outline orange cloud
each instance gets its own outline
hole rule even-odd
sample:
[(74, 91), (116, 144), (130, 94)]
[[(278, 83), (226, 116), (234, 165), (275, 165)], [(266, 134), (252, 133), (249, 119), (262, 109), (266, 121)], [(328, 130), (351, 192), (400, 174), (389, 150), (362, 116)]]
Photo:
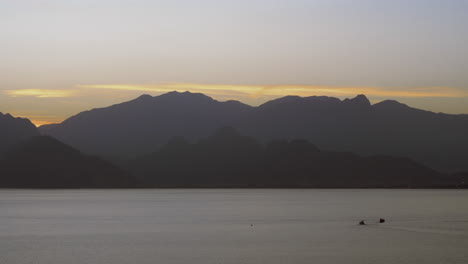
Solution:
[(5, 93), (13, 97), (26, 96), (30, 96), (40, 98), (45, 98), (64, 97), (70, 97), (75, 95), (77, 91), (71, 90), (65, 90), (43, 89), (19, 89), (17, 90), (6, 90)]
[(318, 95), (341, 96), (352, 96), (358, 94), (365, 94), (369, 96), (388, 97), (468, 97), (468, 92), (460, 89), (448, 87), (431, 87), (400, 89), (392, 89), (376, 87), (343, 87), (327, 86), (305, 85), (237, 85), (215, 84), (176, 83), (175, 83), (168, 84), (143, 85), (135, 84), (111, 84), (89, 85), (79, 85), (80, 88), (107, 89), (132, 91), (153, 92), (184, 91), (200, 92), (214, 95), (231, 96), (254, 98), (265, 96), (279, 96), (292, 95), (307, 96)]
[(353, 96), (357, 94), (364, 94), (368, 96), (381, 97), (444, 97), (449, 98), (464, 97), (468, 97), (468, 92), (460, 89), (449, 87), (428, 87), (401, 89), (393, 89), (377, 87), (351, 87), (304, 85), (237, 85), (215, 84), (177, 83), (171, 83), (167, 84), (142, 85), (138, 84), (108, 84), (86, 85), (78, 85), (76, 89), (59, 90), (51, 89), (30, 89), (8, 90), (4, 92), (12, 97), (27, 96), (31, 96), (41, 98), (52, 98), (71, 97), (84, 94), (82, 89), (99, 89), (148, 92), (157, 92), (162, 93), (172, 91), (187, 91), (203, 93), (214, 96), (232, 97), (239, 98), (254, 99), (265, 96), (270, 97), (277, 97), (289, 95), (308, 96), (318, 95), (339, 96)]

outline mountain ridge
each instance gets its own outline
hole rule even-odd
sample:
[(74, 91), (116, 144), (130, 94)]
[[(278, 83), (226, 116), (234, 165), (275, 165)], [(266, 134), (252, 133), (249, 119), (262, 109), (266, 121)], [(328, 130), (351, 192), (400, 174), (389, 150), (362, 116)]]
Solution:
[(31, 137), (39, 135), (39, 131), (33, 123), (29, 120), (25, 118), (15, 117), (8, 113), (4, 114), (0, 112), (0, 156), (7, 152), (11, 147), (20, 142)]
[(280, 138), (304, 138), (316, 144), (322, 149), (333, 151), (349, 151), (364, 155), (386, 155), (408, 157), (439, 170), (449, 171), (468, 170), (468, 158), (464, 149), (468, 149), (468, 140), (464, 135), (468, 134), (468, 115), (454, 115), (437, 113), (413, 108), (393, 100), (386, 100), (372, 105), (365, 95), (359, 95), (353, 98), (341, 100), (337, 98), (324, 96), (312, 96), (308, 97), (288, 96), (273, 100), (256, 107), (249, 106), (237, 101), (220, 102), (202, 94), (171, 92), (158, 96), (142, 95), (136, 99), (107, 107), (94, 109), (80, 113), (57, 125), (40, 127), (41, 132), (55, 137), (87, 153), (109, 156), (124, 156), (129, 157), (148, 153), (161, 146), (172, 136), (182, 136), (192, 142), (207, 136), (217, 128), (225, 126), (235, 127), (243, 134), (253, 137), (263, 142)]
[(465, 175), (449, 175), (437, 172), (407, 158), (384, 156), (362, 157), (352, 153), (345, 153), (322, 151), (313, 144), (305, 140), (298, 139), (292, 140), (277, 140), (262, 144), (250, 137), (244, 136), (234, 129), (229, 127), (218, 129), (212, 136), (201, 140), (197, 143), (190, 143), (180, 138), (171, 140), (156, 152), (134, 159), (127, 164), (127, 169), (141, 181), (146, 183), (150, 187), (193, 187), (220, 188), (224, 187), (257, 188), (465, 188), (464, 183)]

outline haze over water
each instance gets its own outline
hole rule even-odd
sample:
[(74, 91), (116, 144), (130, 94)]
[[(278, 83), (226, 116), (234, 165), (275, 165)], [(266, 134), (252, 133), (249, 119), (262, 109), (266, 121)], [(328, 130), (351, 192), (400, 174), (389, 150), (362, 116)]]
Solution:
[[(19, 263), (171, 263), (466, 263), (468, 242), (468, 192), (456, 190), (229, 190), (0, 190), (0, 263), (14, 264)], [(385, 218), (388, 223), (357, 226), (359, 220), (377, 221), (381, 217)]]

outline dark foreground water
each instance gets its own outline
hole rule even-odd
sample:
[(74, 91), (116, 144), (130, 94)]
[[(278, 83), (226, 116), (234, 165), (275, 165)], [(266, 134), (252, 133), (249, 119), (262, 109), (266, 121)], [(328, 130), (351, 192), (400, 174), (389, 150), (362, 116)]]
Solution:
[[(0, 190), (0, 264), (29, 263), (39, 264), (100, 263), (118, 264), (159, 263), (198, 263), (203, 264), (218, 263), (354, 263), (358, 264), (399, 263), (468, 263), (468, 191), (448, 190), (41, 190)], [(387, 218), (388, 223), (357, 226), (358, 221), (362, 219), (376, 220), (381, 217)]]

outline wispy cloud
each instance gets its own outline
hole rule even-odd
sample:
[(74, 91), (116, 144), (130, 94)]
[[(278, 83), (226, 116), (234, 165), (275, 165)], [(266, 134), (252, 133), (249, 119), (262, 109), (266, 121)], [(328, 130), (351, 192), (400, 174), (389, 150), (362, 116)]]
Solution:
[(6, 90), (5, 93), (13, 97), (32, 96), (32, 97), (43, 98), (55, 98), (70, 97), (76, 95), (77, 91), (73, 90), (65, 90), (45, 89), (20, 89), (16, 90)]
[[(28, 117), (34, 124), (38, 125), (61, 122), (67, 116), (84, 109), (88, 109), (110, 105), (134, 98), (140, 94), (145, 93), (156, 95), (172, 91), (182, 92), (186, 91), (202, 93), (221, 101), (234, 99), (252, 105), (258, 105), (273, 99), (288, 95), (308, 96), (321, 95), (332, 96), (341, 98), (352, 97), (358, 94), (366, 94), (373, 103), (386, 99), (396, 99), (427, 110), (455, 113), (466, 113), (466, 107), (464, 103), (468, 98), (468, 92), (462, 89), (450, 87), (425, 87), (397, 88), (336, 86), (300, 85), (240, 85), (218, 84), (184, 83), (168, 83), (164, 84), (99, 84), (79, 85), (65, 89), (20, 89), (2, 91), (7, 95), (16, 99), (11, 98), (10, 111), (16, 112), (17, 116)], [(35, 110), (29, 111), (34, 106)], [(21, 108), (24, 112), (18, 112)]]
[(358, 94), (365, 94), (369, 96), (386, 97), (468, 97), (468, 92), (460, 89), (448, 87), (430, 87), (397, 89), (393, 89), (374, 87), (347, 87), (327, 86), (305, 85), (237, 85), (215, 84), (176, 83), (175, 83), (168, 84), (145, 85), (133, 84), (110, 84), (88, 85), (79, 85), (80, 88), (106, 89), (150, 92), (187, 91), (206, 93), (214, 95), (247, 97), (250, 98), (256, 98), (264, 96), (278, 96), (293, 95), (306, 96), (319, 95), (342, 96), (350, 96)]
[(107, 84), (85, 85), (78, 85), (73, 89), (28, 89), (6, 90), (5, 93), (13, 97), (22, 97), (27, 96), (41, 98), (59, 98), (79, 96), (90, 96), (90, 89), (109, 90), (113, 90), (133, 92), (162, 93), (172, 91), (187, 91), (204, 93), (214, 97), (243, 99), (250, 101), (262, 97), (274, 98), (288, 95), (309, 96), (317, 95), (340, 96), (353, 96), (359, 94), (364, 94), (371, 97), (400, 97), (413, 98), (422, 97), (445, 98), (453, 98), (468, 97), (468, 92), (461, 89), (449, 87), (429, 87), (392, 89), (388, 88), (374, 87), (351, 87), (304, 85), (238, 85), (216, 84), (178, 83), (170, 83), (168, 84), (156, 84), (152, 85), (138, 84)]

